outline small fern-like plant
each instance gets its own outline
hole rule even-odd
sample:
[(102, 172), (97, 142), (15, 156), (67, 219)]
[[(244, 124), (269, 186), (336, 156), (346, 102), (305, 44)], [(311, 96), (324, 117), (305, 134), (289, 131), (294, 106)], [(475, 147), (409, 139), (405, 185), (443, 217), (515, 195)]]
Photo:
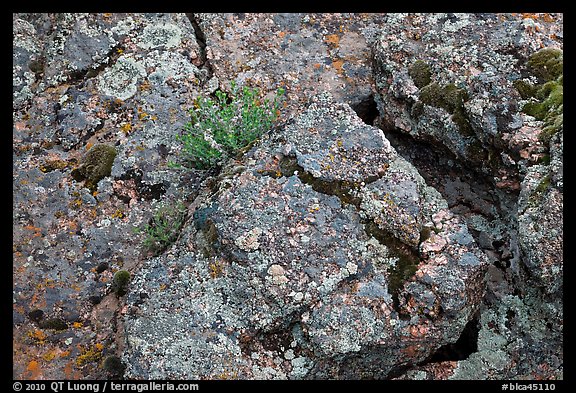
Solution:
[(200, 169), (208, 169), (216, 166), (225, 159), (235, 155), (259, 138), (262, 134), (270, 129), (279, 116), (281, 99), (285, 90), (279, 87), (273, 100), (261, 99), (259, 90), (245, 86), (241, 88), (232, 81), (230, 97), (227, 93), (219, 90), (215, 92), (215, 99), (202, 97), (197, 98), (190, 112), (191, 120), (186, 124), (182, 133), (176, 137), (182, 144), (182, 155), (184, 166)]
[(146, 225), (137, 231), (144, 233), (145, 237), (143, 241), (143, 247), (155, 256), (159, 255), (163, 252), (172, 244), (177, 240), (178, 236), (182, 229), (187, 217), (187, 209), (183, 203), (178, 202), (174, 204), (164, 204), (157, 209)]

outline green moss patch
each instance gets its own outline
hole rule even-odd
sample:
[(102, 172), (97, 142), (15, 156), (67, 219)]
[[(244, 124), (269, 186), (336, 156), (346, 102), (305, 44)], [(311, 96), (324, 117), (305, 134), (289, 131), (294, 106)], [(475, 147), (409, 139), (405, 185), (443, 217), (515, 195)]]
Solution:
[(456, 124), (463, 135), (472, 136), (474, 135), (472, 128), (464, 107), (464, 102), (468, 100), (468, 95), (465, 89), (459, 88), (454, 84), (441, 85), (435, 82), (433, 82), (420, 89), (420, 100), (425, 104), (439, 108), (445, 109), (448, 113), (452, 114), (452, 121)]
[(408, 68), (408, 72), (414, 83), (418, 88), (422, 88), (427, 85), (431, 83), (431, 77), (432, 75), (430, 67), (427, 63), (421, 60), (417, 60)]
[(112, 289), (114, 293), (118, 296), (124, 296), (127, 292), (128, 284), (130, 280), (130, 273), (124, 270), (120, 270), (115, 273), (113, 278)]
[(518, 80), (514, 82), (514, 86), (518, 91), (522, 99), (529, 100), (522, 108), (522, 112), (534, 117), (536, 119), (544, 122), (543, 131), (538, 138), (547, 145), (554, 134), (563, 128), (563, 53), (560, 49), (552, 48), (544, 48), (532, 55), (528, 61), (528, 68), (533, 75), (539, 78), (542, 82), (538, 84), (532, 84), (523, 80)]
[(117, 154), (116, 150), (113, 146), (105, 144), (99, 144), (93, 146), (84, 156), (81, 161), (80, 166), (71, 173), (74, 179), (78, 181), (86, 180), (86, 186), (92, 191), (96, 191), (97, 183), (103, 178), (111, 175), (111, 171), (114, 160)]
[(543, 48), (532, 55), (528, 61), (528, 66), (532, 73), (545, 81), (555, 80), (563, 74), (563, 51), (556, 48)]

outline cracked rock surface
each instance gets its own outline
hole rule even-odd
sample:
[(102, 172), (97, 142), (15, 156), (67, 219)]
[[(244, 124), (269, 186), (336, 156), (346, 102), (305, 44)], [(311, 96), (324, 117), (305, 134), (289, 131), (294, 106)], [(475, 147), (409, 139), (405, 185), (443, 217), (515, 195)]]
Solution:
[[(376, 14), (224, 13), (34, 14), (14, 13), (13, 18), (13, 378), (18, 379), (557, 379), (563, 378), (563, 163), (562, 80), (563, 14)], [(257, 143), (219, 167), (204, 171), (171, 166), (183, 149), (179, 139), (196, 99), (230, 91), (232, 83), (259, 88), (261, 99), (272, 97), (280, 86), (285, 90), (279, 120)], [(154, 222), (156, 213), (177, 203), (184, 208), (171, 216), (180, 221), (168, 247), (146, 250), (144, 227)]]
[[(337, 103), (326, 93), (314, 98), (306, 111), (243, 159), (244, 170), (222, 181), (218, 190), (197, 209), (209, 209), (193, 237), (201, 237), (206, 247), (181, 257), (154, 259), (144, 266), (128, 300), (126, 356), (130, 378), (156, 378), (162, 375), (185, 379), (208, 378), (237, 371), (239, 378), (386, 378), (395, 367), (418, 363), (443, 344), (456, 340), (482, 298), (487, 259), (469, 234), (465, 225), (449, 213), (446, 203), (389, 144), (380, 129), (365, 125), (347, 105)], [(398, 239), (390, 228), (402, 228), (409, 216), (417, 230), (429, 224), (434, 235), (420, 242), (407, 242), (406, 248), (390, 240), (380, 240), (366, 231), (373, 211), (387, 215), (380, 231)], [(357, 181), (353, 191), (361, 201), (358, 207), (342, 201), (338, 196), (315, 189), (317, 180), (323, 183)], [(172, 334), (186, 339), (168, 342), (164, 325), (148, 324), (162, 313), (168, 313)], [(309, 152), (313, 151), (321, 162), (333, 153), (342, 156), (325, 175)], [(375, 182), (367, 185), (363, 182), (376, 174), (387, 186), (377, 187), (389, 193), (385, 200), (372, 196)], [(282, 174), (282, 162), (292, 157), (303, 164), (301, 171)], [(168, 284), (174, 288), (169, 294), (158, 290), (169, 271), (180, 271)], [(414, 276), (399, 277), (397, 266), (408, 263), (414, 264)], [(157, 358), (169, 358), (170, 362), (153, 369), (144, 365)], [(392, 189), (396, 187), (413, 191), (408, 198)], [(211, 357), (211, 362), (186, 361), (193, 358)], [(210, 275), (211, 266), (218, 265), (221, 273)], [(274, 337), (282, 330), (286, 336), (280, 342)], [(310, 146), (307, 140), (311, 134), (317, 146)], [(361, 161), (372, 164), (363, 172)], [(175, 311), (171, 302), (176, 301), (182, 305)], [(394, 206), (387, 210), (378, 210), (381, 205)], [(148, 294), (143, 302), (140, 293)]]

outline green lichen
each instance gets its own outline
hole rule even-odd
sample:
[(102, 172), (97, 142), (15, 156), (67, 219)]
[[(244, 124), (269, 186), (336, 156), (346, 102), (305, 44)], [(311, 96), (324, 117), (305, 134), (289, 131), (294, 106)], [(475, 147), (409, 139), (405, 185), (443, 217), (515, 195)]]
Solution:
[(124, 270), (119, 270), (114, 274), (112, 286), (113, 291), (118, 297), (123, 296), (127, 293), (127, 289), (130, 279), (130, 273)]
[(425, 62), (421, 60), (417, 60), (408, 68), (408, 72), (414, 83), (418, 88), (422, 88), (427, 85), (431, 83), (431, 78), (432, 72), (431, 74), (430, 66)]
[(474, 134), (463, 103), (468, 100), (468, 95), (465, 89), (459, 87), (452, 83), (442, 86), (435, 81), (423, 87), (420, 91), (420, 100), (425, 104), (443, 109), (452, 115), (452, 120), (458, 127), (461, 134), (468, 136), (473, 136)]
[(86, 185), (90, 190), (95, 191), (98, 182), (105, 177), (110, 176), (113, 163), (117, 154), (116, 150), (113, 146), (105, 144), (99, 144), (94, 146), (86, 153), (82, 159), (79, 167), (72, 172), (72, 175), (77, 181), (86, 180)]

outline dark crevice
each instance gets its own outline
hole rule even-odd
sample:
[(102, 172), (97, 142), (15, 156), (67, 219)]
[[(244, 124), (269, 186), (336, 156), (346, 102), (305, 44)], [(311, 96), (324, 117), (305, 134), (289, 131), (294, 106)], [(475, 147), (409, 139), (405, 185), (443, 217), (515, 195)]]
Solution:
[[(140, 169), (129, 169), (126, 173), (116, 179), (123, 180), (134, 180), (136, 185), (139, 196), (147, 200), (159, 200), (162, 196), (168, 190), (168, 186), (162, 183), (153, 184), (149, 184), (142, 181), (143, 173)], [(116, 193), (116, 195), (119, 199), (124, 201), (125, 203), (129, 203), (132, 198), (128, 196), (122, 195)]]
[[(418, 140), (407, 134), (398, 130), (388, 129), (382, 129), (389, 142), (400, 155), (416, 167), (428, 184), (434, 186), (439, 192), (445, 196), (443, 181), (447, 178), (458, 179), (468, 184), (473, 192), (482, 197), (483, 200), (500, 210), (500, 206), (509, 205), (509, 202), (517, 199), (517, 193), (504, 194), (493, 192), (496, 188), (494, 177), (482, 172), (481, 169), (464, 162), (444, 146), (433, 141), (426, 141)], [(510, 199), (505, 202), (503, 198)]]
[[(335, 180), (329, 181), (316, 178), (306, 171), (303, 167), (298, 164), (296, 156), (286, 156), (281, 159), (279, 164), (281, 176), (288, 177), (292, 176), (297, 173), (298, 177), (302, 183), (309, 185), (317, 192), (327, 195), (337, 196), (339, 198), (343, 205), (351, 204), (359, 208), (361, 201), (359, 197), (355, 196), (353, 191), (361, 186), (359, 182), (355, 182), (339, 180)], [(369, 183), (370, 181), (365, 182)]]
[(467, 359), (473, 353), (478, 352), (478, 336), (480, 328), (479, 319), (480, 315), (478, 311), (474, 316), (465, 326), (458, 340), (454, 343), (447, 344), (442, 346), (426, 360), (418, 365), (422, 366), (423, 364), (443, 362), (446, 361), (458, 361)]
[(363, 121), (365, 123), (369, 125), (374, 125), (375, 120), (380, 116), (377, 105), (373, 95), (363, 97), (358, 103), (349, 104), (356, 113)]
[(73, 85), (78, 85), (78, 89), (82, 89), (85, 81), (88, 79), (95, 77), (106, 68), (112, 66), (117, 60), (121, 55), (124, 49), (124, 45), (118, 44), (110, 48), (105, 58), (107, 60), (95, 67), (87, 67), (86, 69), (78, 70), (74, 71), (70, 73), (68, 78), (67, 83)]
[(195, 37), (200, 50), (200, 60), (201, 62), (199, 68), (205, 69), (207, 73), (207, 77), (206, 80), (208, 80), (213, 76), (213, 71), (209, 61), (207, 57), (206, 48), (207, 46), (206, 41), (206, 37), (199, 24), (197, 17), (194, 13), (186, 13), (186, 17), (187, 16), (193, 28)]
[(388, 291), (392, 298), (393, 302), (392, 304), (393, 308), (398, 314), (401, 319), (405, 319), (410, 318), (400, 307), (399, 295), (405, 284), (416, 273), (420, 258), (417, 249), (409, 246), (387, 232), (383, 230), (372, 220), (364, 218), (363, 222), (365, 231), (367, 235), (375, 238), (381, 244), (385, 245), (398, 258), (394, 267), (388, 269), (388, 275), (387, 279), (388, 285)]

